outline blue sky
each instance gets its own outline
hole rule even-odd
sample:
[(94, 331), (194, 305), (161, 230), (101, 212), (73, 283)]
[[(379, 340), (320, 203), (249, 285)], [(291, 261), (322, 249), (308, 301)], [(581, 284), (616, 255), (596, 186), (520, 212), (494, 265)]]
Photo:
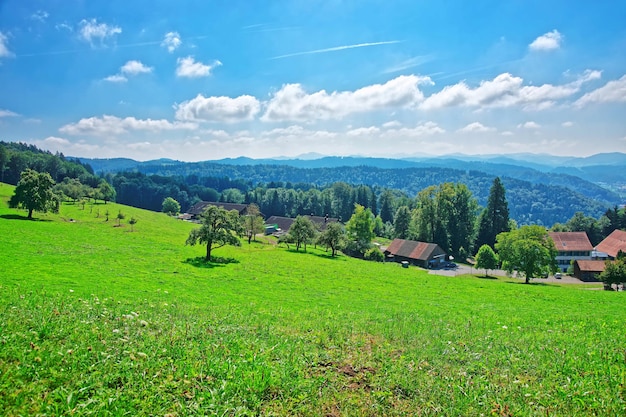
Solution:
[(505, 154), (525, 152), (578, 156), (626, 150), (626, 2), (622, 1), (381, 1), (372, 0), (212, 1), (150, 1), (0, 0), (0, 140), (26, 142), (71, 156), (94, 157), (129, 157), (140, 160), (166, 158), (193, 161), (242, 156), (256, 157), (296, 156), (308, 153), (397, 157), (428, 154)]

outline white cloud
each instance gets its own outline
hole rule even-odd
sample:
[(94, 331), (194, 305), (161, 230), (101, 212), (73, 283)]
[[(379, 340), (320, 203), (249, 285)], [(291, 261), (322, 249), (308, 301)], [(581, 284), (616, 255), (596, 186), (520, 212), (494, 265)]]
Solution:
[(305, 91), (301, 84), (287, 84), (274, 94), (268, 103), (264, 115), (260, 118), (264, 121), (305, 121), (335, 119), (339, 119), (351, 113), (373, 111), (393, 107), (412, 107), (422, 101), (424, 97), (418, 86), (422, 84), (432, 84), (431, 78), (411, 75), (398, 77), (383, 84), (370, 85), (354, 91), (333, 92), (329, 94), (323, 90), (310, 94)]
[(113, 37), (118, 34), (122, 33), (122, 29), (117, 26), (111, 26), (105, 23), (98, 23), (96, 19), (87, 20), (83, 19), (79, 24), (79, 38), (93, 45), (93, 41), (97, 38), (102, 45), (106, 39)]
[(114, 74), (116, 75), (107, 76), (109, 77), (104, 78), (104, 81), (112, 82), (117, 83), (127, 82), (128, 80), (125, 76), (118, 74)]
[(178, 32), (169, 32), (165, 34), (164, 39), (161, 44), (161, 46), (167, 48), (168, 52), (172, 53), (175, 50), (179, 47), (182, 43), (180, 36)]
[(584, 95), (575, 102), (574, 105), (579, 108), (591, 103), (626, 102), (626, 75), (623, 75), (620, 79), (607, 82), (605, 85)]
[(473, 122), (458, 130), (458, 132), (464, 133), (481, 132), (488, 132), (495, 131), (496, 129), (492, 127), (488, 127), (484, 125), (479, 122)]
[(528, 121), (520, 125), (519, 123), (517, 126), (518, 128), (533, 129), (539, 129), (541, 126), (537, 123), (533, 121)]
[(139, 61), (135, 60), (130, 60), (120, 68), (120, 73), (106, 77), (104, 80), (105, 81), (117, 83), (128, 82), (126, 75), (132, 76), (144, 73), (148, 73), (152, 72), (153, 68), (145, 65)]
[(558, 100), (566, 99), (579, 92), (583, 83), (596, 79), (600, 76), (600, 71), (587, 71), (576, 80), (567, 84), (560, 85), (544, 84), (540, 86), (523, 86), (523, 78), (514, 76), (508, 73), (504, 73), (497, 76), (492, 80), (481, 82), (478, 87), (471, 88), (464, 82), (445, 87), (440, 91), (429, 96), (419, 105), (422, 110), (430, 110), (456, 106), (463, 107), (498, 108), (503, 108), (515, 106), (520, 106), (525, 110), (542, 110), (554, 106)]
[(62, 126), (59, 130), (63, 134), (78, 135), (111, 136), (127, 133), (131, 131), (148, 131), (153, 132), (177, 130), (192, 130), (197, 128), (196, 123), (182, 122), (173, 122), (163, 119), (156, 120), (150, 119), (137, 119), (133, 117), (120, 118), (115, 116), (107, 115), (100, 117), (84, 118), (77, 122)]
[(8, 48), (8, 40), (7, 36), (0, 32), (0, 57), (9, 57), (13, 56), (13, 55)]
[(204, 64), (200, 62), (196, 62), (192, 56), (189, 56), (184, 58), (178, 58), (177, 62), (178, 66), (176, 70), (176, 75), (180, 77), (184, 77), (193, 78), (209, 76), (211, 74), (211, 70), (223, 64), (220, 61), (216, 61), (212, 64)]
[(556, 29), (552, 31), (538, 37), (529, 45), (529, 49), (536, 51), (544, 51), (558, 49), (560, 46), (563, 39), (562, 33), (561, 35)]
[(49, 15), (46, 11), (40, 10), (39, 10), (32, 15), (31, 14), (31, 19), (41, 21), (39, 22), (44, 22), (49, 16)]
[(5, 117), (16, 117), (20, 115), (14, 112), (13, 111), (0, 109), (0, 118)]
[(379, 127), (371, 126), (369, 127), (365, 127), (353, 129), (346, 132), (347, 136), (369, 136), (378, 134), (380, 131)]
[(501, 132), (501, 135), (504, 136), (512, 136), (513, 134), (513, 132), (509, 131), (505, 131)]
[(561, 124), (562, 127), (567, 127), (565, 128), (571, 127), (575, 124), (574, 123), (570, 121), (566, 121)]
[(70, 141), (66, 139), (58, 137), (50, 136), (43, 140), (43, 142), (50, 145), (65, 146), (70, 145)]
[(143, 73), (148, 73), (152, 72), (153, 68), (145, 66), (144, 64), (139, 61), (135, 60), (131, 60), (122, 66), (120, 70), (122, 74), (136, 75)]
[(247, 95), (240, 96), (235, 98), (225, 97), (207, 97), (199, 94), (195, 98), (176, 105), (176, 119), (180, 120), (189, 121), (224, 122), (236, 122), (240, 121), (251, 120), (259, 113), (261, 105), (259, 101), (254, 97)]

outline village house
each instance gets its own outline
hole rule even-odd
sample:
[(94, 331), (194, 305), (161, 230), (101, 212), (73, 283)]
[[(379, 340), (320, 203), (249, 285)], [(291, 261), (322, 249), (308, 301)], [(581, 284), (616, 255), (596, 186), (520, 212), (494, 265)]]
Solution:
[(242, 204), (219, 202), (214, 202), (202, 201), (193, 205), (185, 214), (187, 214), (190, 220), (197, 220), (204, 210), (209, 206), (214, 206), (222, 208), (228, 211), (234, 210), (238, 211), (239, 215), (245, 215), (247, 212), (248, 204)]
[(599, 275), (604, 271), (606, 266), (605, 261), (599, 260), (576, 260), (574, 264), (574, 277), (575, 277), (582, 281), (588, 282), (599, 281)]
[(405, 262), (425, 268), (435, 268), (444, 264), (447, 260), (447, 254), (439, 245), (432, 243), (428, 243), (416, 241), (400, 239), (394, 239), (384, 252), (387, 259), (391, 259), (397, 262)]
[[(265, 222), (265, 233), (268, 234), (280, 235), (288, 232), (295, 219), (281, 216), (270, 216)], [(310, 219), (319, 231), (323, 232), (326, 228), (328, 224), (340, 221), (336, 218), (333, 218), (326, 216), (305, 215), (304, 217)]]
[(616, 229), (599, 244), (596, 246), (596, 250), (598, 253), (605, 254), (607, 258), (612, 260), (616, 259), (619, 252), (621, 251), (626, 253), (626, 231)]
[(552, 239), (558, 252), (556, 258), (558, 268), (562, 272), (566, 272), (572, 263), (578, 260), (592, 260), (592, 252), (594, 249), (589, 240), (586, 232), (549, 232), (548, 234)]

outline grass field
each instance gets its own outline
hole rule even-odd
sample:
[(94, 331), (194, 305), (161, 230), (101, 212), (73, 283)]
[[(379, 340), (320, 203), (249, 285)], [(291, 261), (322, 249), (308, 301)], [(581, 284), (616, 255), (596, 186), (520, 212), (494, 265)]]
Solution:
[[(63, 205), (58, 215), (36, 213), (37, 220), (27, 221), (23, 212), (6, 208), (13, 187), (0, 186), (0, 411), (6, 415), (130, 415), (134, 416), (241, 415), (377, 416), (381, 415), (520, 416), (617, 416), (626, 414), (626, 298), (623, 293), (592, 291), (587, 287), (543, 284), (525, 285), (503, 279), (433, 276), (414, 268), (404, 269), (395, 264), (377, 264), (340, 256), (333, 259), (325, 251), (309, 247), (306, 253), (289, 251), (268, 241), (217, 249), (213, 255), (224, 258), (224, 263), (200, 263), (204, 248), (183, 246), (192, 225), (159, 214), (109, 203), (91, 206)], [(126, 220), (118, 228), (114, 219), (119, 211), (139, 219), (132, 232)]]

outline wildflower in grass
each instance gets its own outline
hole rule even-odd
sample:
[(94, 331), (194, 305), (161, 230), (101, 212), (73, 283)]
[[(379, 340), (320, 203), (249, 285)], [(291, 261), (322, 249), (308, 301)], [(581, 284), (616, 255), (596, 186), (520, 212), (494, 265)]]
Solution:
[(72, 293), (75, 291), (72, 289), (70, 289), (69, 292)]
[(503, 324), (502, 329), (506, 329), (504, 330), (508, 329), (508, 326), (504, 325)]

